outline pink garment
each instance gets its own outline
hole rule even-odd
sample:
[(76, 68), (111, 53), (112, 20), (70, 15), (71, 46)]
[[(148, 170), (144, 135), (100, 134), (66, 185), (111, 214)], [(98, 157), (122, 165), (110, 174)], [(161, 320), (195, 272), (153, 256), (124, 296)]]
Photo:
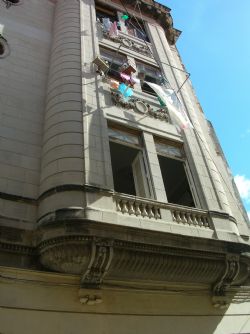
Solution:
[(118, 36), (118, 32), (117, 23), (115, 20), (115, 22), (111, 24), (109, 31), (109, 35), (112, 37)]
[(124, 73), (120, 73), (121, 78), (127, 81), (130, 81), (131, 79), (132, 78), (128, 75)]

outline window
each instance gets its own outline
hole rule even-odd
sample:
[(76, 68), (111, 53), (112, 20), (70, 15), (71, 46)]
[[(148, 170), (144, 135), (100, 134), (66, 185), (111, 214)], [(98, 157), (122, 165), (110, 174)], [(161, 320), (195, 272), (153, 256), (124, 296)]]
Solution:
[(117, 21), (117, 15), (116, 11), (115, 11), (110, 8), (104, 7), (100, 5), (96, 5), (96, 16), (97, 20), (98, 20), (103, 23), (103, 19), (108, 18), (106, 19), (110, 19), (111, 22), (113, 22)]
[(139, 20), (141, 19), (130, 18), (129, 19), (125, 21), (125, 24), (127, 31), (128, 34), (136, 37), (145, 41), (149, 42), (149, 39), (144, 26), (143, 21)]
[(156, 94), (154, 91), (145, 81), (151, 82), (157, 84), (161, 84), (163, 81), (163, 77), (162, 77), (160, 69), (156, 67), (143, 63), (139, 62), (136, 62), (138, 77), (139, 78), (141, 79), (141, 88), (143, 92), (156, 96)]
[(108, 75), (109, 76), (116, 79), (116, 80), (120, 80), (120, 68), (127, 60), (125, 55), (119, 54), (103, 48), (100, 48), (100, 54), (102, 58), (103, 59), (109, 63), (110, 68), (107, 73)]
[(115, 191), (136, 196), (150, 198), (151, 196), (150, 183), (144, 157), (139, 135), (135, 131), (121, 129), (120, 127), (110, 127), (109, 130), (111, 159), (114, 184)]
[(155, 140), (156, 149), (157, 153), (166, 193), (169, 203), (172, 203), (191, 207), (195, 207), (195, 205), (188, 178), (188, 170), (186, 166), (184, 152), (183, 148), (181, 144), (169, 141)]

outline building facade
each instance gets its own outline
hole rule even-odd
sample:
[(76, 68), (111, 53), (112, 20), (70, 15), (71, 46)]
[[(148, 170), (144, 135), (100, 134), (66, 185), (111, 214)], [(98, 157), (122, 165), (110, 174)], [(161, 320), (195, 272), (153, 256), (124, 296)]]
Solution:
[(202, 111), (176, 46), (180, 31), (174, 28), (169, 8), (152, 0), (130, 1), (112, 0), (0, 0), (0, 217), (0, 330), (1, 334), (52, 333), (100, 333), (105, 334), (162, 333), (223, 334), (250, 333), (250, 261), (249, 222), (215, 132)]

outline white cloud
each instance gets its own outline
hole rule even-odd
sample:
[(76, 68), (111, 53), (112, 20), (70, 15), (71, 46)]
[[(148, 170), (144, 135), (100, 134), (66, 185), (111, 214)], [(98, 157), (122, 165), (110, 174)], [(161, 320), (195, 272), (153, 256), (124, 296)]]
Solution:
[(236, 184), (239, 191), (240, 195), (241, 196), (243, 200), (250, 203), (250, 179), (246, 178), (245, 175), (236, 175), (234, 178)]

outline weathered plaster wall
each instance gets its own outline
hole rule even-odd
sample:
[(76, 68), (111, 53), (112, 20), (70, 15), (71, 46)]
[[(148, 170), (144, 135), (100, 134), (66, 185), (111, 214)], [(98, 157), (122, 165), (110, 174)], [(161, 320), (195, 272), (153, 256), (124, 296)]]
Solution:
[(188, 293), (176, 292), (162, 292), (148, 293), (140, 291), (131, 292), (119, 290), (81, 290), (81, 296), (94, 294), (102, 297), (103, 303), (92, 306), (82, 305), (79, 300), (79, 280), (77, 276), (50, 274), (35, 272), (15, 271), (15, 280), (12, 271), (1, 268), (1, 275), (13, 279), (1, 279), (0, 324), (1, 334), (25, 334), (34, 332), (38, 334), (76, 334), (80, 333), (89, 334), (149, 334), (153, 333), (160, 334), (173, 333), (180, 334), (184, 333), (191, 334), (217, 334), (248, 333), (250, 329), (250, 303), (238, 304), (233, 304), (226, 310), (219, 310), (212, 307), (209, 292), (201, 289), (200, 293), (191, 289)]
[[(0, 93), (0, 192), (35, 199), (38, 195), (38, 191), (40, 175), (40, 160), (43, 130), (44, 105), (48, 70), (54, 5), (46, 0), (29, 0), (17, 6), (12, 6), (7, 9), (4, 2), (0, 1), (0, 33), (7, 39), (10, 49), (10, 55), (5, 58), (0, 59), (0, 74), (1, 78)], [(7, 219), (1, 218), (1, 224), (11, 226), (32, 228), (36, 217), (36, 208), (32, 205), (0, 199), (0, 214)]]

